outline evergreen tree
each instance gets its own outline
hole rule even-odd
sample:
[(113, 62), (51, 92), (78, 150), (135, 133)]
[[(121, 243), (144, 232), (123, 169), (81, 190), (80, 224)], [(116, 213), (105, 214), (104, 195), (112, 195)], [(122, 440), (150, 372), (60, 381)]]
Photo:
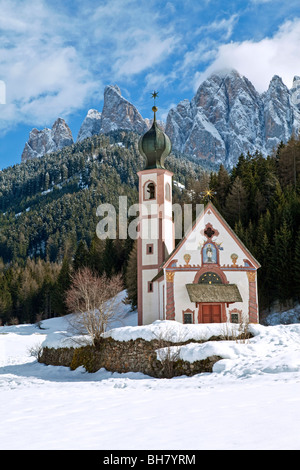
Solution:
[(6, 281), (4, 277), (1, 282), (0, 285), (0, 326), (6, 323), (9, 319), (11, 315), (13, 303), (12, 301), (12, 297), (10, 292)]
[(292, 185), (296, 189), (297, 184), (297, 180), (300, 173), (300, 141), (299, 137), (292, 136), (288, 143), (280, 148), (277, 156), (279, 177), (281, 182), (282, 186)]
[(113, 240), (111, 238), (107, 237), (105, 241), (105, 247), (103, 252), (102, 263), (103, 270), (109, 278), (110, 277), (116, 273), (116, 253)]
[(126, 271), (125, 282), (125, 286), (127, 290), (127, 296), (133, 308), (137, 308), (137, 243), (135, 240), (132, 250), (130, 254)]
[(223, 164), (221, 164), (219, 170), (215, 186), (211, 186), (216, 192), (217, 193), (216, 198), (220, 205), (220, 207), (224, 208), (225, 207), (226, 199), (229, 189), (230, 185), (230, 177), (228, 173)]
[(95, 274), (102, 275), (103, 273), (103, 264), (102, 262), (103, 254), (105, 243), (103, 240), (99, 239), (95, 232), (90, 246), (89, 253), (89, 266)]
[(293, 272), (294, 286), (294, 293), (299, 302), (300, 300), (300, 228), (299, 230), (296, 237), (295, 243), (295, 247), (293, 261), (293, 268), (294, 274)]
[(87, 244), (85, 240), (80, 240), (74, 257), (73, 264), (74, 271), (76, 271), (81, 268), (90, 266), (89, 265), (89, 252)]
[(266, 232), (262, 232), (261, 236), (257, 242), (256, 247), (256, 258), (261, 263), (261, 267), (258, 271), (258, 286), (259, 304), (262, 309), (269, 309), (276, 296), (276, 293), (274, 287), (274, 273), (272, 263), (272, 253), (271, 246), (268, 239)]
[(247, 204), (247, 194), (242, 182), (241, 177), (237, 176), (232, 186), (226, 199), (225, 213), (228, 219), (229, 223), (233, 224), (240, 219), (245, 219), (245, 215)]
[(293, 288), (294, 280), (291, 272), (292, 260), (292, 233), (286, 221), (284, 220), (280, 228), (275, 232), (273, 250), (272, 264), (274, 275), (274, 284), (277, 290), (278, 299), (283, 305), (293, 297)]
[(62, 263), (60, 271), (55, 284), (54, 293), (53, 305), (55, 316), (60, 316), (64, 315), (68, 313), (65, 301), (66, 293), (70, 287), (71, 283), (71, 270), (69, 257), (65, 256)]

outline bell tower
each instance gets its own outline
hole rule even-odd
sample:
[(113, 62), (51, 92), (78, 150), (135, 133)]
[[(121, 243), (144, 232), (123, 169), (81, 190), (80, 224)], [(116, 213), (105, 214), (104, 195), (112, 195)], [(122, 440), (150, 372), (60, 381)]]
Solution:
[[(173, 173), (164, 167), (164, 162), (171, 151), (171, 143), (167, 135), (158, 127), (156, 119), (157, 106), (153, 106), (154, 117), (152, 126), (139, 140), (139, 150), (146, 162), (145, 168), (138, 172), (139, 180), (139, 203), (140, 207), (139, 220), (139, 233), (137, 253), (138, 299), (138, 324), (149, 324), (159, 319), (163, 319), (161, 314), (164, 310), (165, 295), (158, 282), (151, 282), (159, 274), (161, 265), (174, 248), (174, 231), (172, 217), (172, 181)], [(154, 92), (152, 96), (155, 100), (158, 93)]]

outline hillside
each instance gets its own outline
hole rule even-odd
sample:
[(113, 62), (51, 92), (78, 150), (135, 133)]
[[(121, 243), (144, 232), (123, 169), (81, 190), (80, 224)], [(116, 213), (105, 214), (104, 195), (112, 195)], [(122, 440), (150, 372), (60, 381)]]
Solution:
[[(117, 131), (108, 135), (101, 134), (87, 138), (70, 146), (66, 146), (58, 152), (48, 154), (43, 157), (30, 159), (0, 172), (0, 221), (2, 229), (0, 236), (0, 256), (5, 262), (37, 256), (54, 261), (62, 259), (66, 246), (74, 253), (80, 240), (84, 240), (89, 244), (94, 236), (98, 220), (96, 210), (100, 203), (109, 202), (118, 208), (118, 197), (125, 194), (128, 198), (128, 207), (137, 201), (137, 171), (142, 168), (143, 162), (137, 148), (138, 135), (131, 132)], [(175, 180), (185, 185), (187, 178), (198, 178), (203, 172), (203, 168), (195, 163), (172, 155), (168, 158), (167, 165), (175, 174)]]
[[(136, 254), (132, 239), (100, 241), (96, 235), (96, 227), (99, 220), (96, 214), (97, 207), (104, 202), (112, 203), (117, 209), (120, 195), (128, 196), (128, 206), (138, 201), (137, 180), (136, 173), (143, 163), (137, 149), (138, 135), (131, 132), (117, 131), (108, 135), (98, 135), (64, 148), (59, 152), (33, 159), (0, 172), (0, 220), (2, 229), (0, 236), (0, 323), (33, 322), (39, 316), (46, 318), (66, 313), (64, 294), (69, 285), (70, 272), (82, 266), (88, 266), (99, 274), (123, 273), (128, 291), (130, 286), (130, 300), (134, 307), (136, 300)], [(166, 161), (167, 168), (174, 172), (173, 203), (186, 204), (205, 203), (204, 190), (210, 188), (213, 194), (213, 203), (261, 265), (258, 274), (260, 317), (278, 301), (277, 309), (291, 306), (300, 299), (300, 140), (292, 138), (286, 145), (280, 144), (275, 155), (265, 158), (258, 152), (241, 156), (229, 174), (222, 165), (215, 171), (207, 172), (197, 163), (180, 154), (172, 154)], [(130, 262), (129, 275), (126, 269)]]

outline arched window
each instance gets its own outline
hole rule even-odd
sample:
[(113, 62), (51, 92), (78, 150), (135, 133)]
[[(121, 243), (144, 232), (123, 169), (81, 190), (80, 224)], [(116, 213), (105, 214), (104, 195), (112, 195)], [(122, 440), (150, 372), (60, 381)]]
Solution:
[(218, 275), (213, 272), (205, 272), (199, 279), (198, 283), (209, 284), (222, 284), (222, 280), (221, 279)]
[(167, 201), (170, 201), (171, 199), (171, 191), (170, 184), (168, 183), (166, 183), (165, 188), (165, 197)]
[(154, 183), (150, 181), (145, 184), (144, 193), (144, 200), (149, 200), (154, 199), (156, 198), (155, 191), (155, 185)]

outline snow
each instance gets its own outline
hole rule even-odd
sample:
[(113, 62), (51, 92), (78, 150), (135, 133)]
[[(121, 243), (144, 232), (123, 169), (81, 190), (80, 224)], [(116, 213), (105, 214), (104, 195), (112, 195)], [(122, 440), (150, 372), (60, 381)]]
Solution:
[[(212, 373), (204, 373), (189, 377), (184, 376), (171, 379), (155, 379), (139, 373), (117, 374), (102, 369), (93, 374), (88, 374), (82, 366), (73, 371), (66, 367), (47, 366), (40, 363), (30, 354), (30, 350), (45, 344), (57, 346), (70, 341), (68, 316), (43, 321), (40, 329), (35, 325), (0, 326), (0, 385), (1, 391), (0, 414), (0, 450), (143, 450), (152, 449), (185, 450), (248, 449), (285, 450), (300, 449), (300, 323), (261, 325), (250, 325), (254, 337), (246, 341), (212, 341), (201, 344), (193, 343), (180, 347), (181, 359), (192, 361), (214, 354), (220, 355), (223, 359), (216, 363)], [(137, 327), (137, 312), (131, 311), (129, 305), (123, 305), (123, 319), (125, 326), (116, 326), (106, 334), (123, 341), (131, 338), (142, 337), (148, 341), (157, 335), (175, 339), (184, 337), (207, 338), (218, 331), (224, 333), (225, 324), (193, 325), (182, 325), (175, 322), (156, 322), (150, 326)]]

